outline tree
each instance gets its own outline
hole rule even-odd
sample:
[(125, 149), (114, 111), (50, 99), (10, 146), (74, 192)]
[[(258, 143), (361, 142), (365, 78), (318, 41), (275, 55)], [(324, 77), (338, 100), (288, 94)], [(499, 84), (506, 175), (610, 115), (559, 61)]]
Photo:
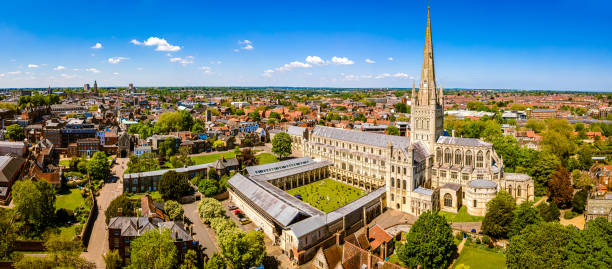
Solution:
[(203, 198), (198, 205), (198, 210), (199, 216), (204, 222), (208, 223), (214, 218), (221, 217), (225, 215), (225, 211), (222, 204), (214, 198)]
[(206, 196), (209, 197), (213, 196), (219, 193), (220, 190), (219, 185), (217, 180), (211, 178), (207, 179), (201, 179), (198, 185), (198, 190)]
[(87, 171), (89, 175), (92, 180), (104, 180), (109, 176), (110, 172), (110, 166), (109, 162), (105, 153), (101, 151), (97, 151), (87, 163)]
[(408, 113), (408, 106), (404, 103), (401, 102), (399, 103), (394, 104), (394, 108), (397, 113)]
[(593, 185), (594, 184), (594, 180), (589, 176), (588, 172), (583, 172), (577, 169), (572, 172), (572, 180), (575, 187), (579, 189), (585, 189), (589, 190)]
[(122, 260), (117, 250), (113, 250), (103, 254), (103, 258), (105, 262), (105, 268), (108, 269), (120, 269), (122, 264)]
[(172, 220), (182, 220), (184, 214), (184, 210), (182, 206), (178, 202), (171, 200), (167, 200), (164, 205), (164, 209), (168, 215)]
[(534, 180), (535, 186), (535, 195), (544, 195), (546, 192), (546, 186), (547, 186), (552, 174), (558, 167), (561, 163), (557, 157), (552, 154), (548, 152), (541, 152), (538, 156), (530, 171), (531, 176)]
[(183, 173), (179, 173), (173, 170), (170, 170), (162, 175), (162, 177), (159, 183), (159, 192), (164, 198), (169, 199), (176, 200), (190, 192), (191, 187), (188, 181), (187, 175)]
[(252, 112), (248, 114), (248, 116), (251, 121), (258, 122), (261, 120), (260, 114), (256, 112)]
[(511, 224), (514, 218), (515, 200), (508, 192), (502, 190), (497, 193), (496, 197), (487, 203), (487, 209), (485, 217), (482, 223), (482, 232), (494, 238), (506, 238), (510, 229)]
[(564, 250), (565, 265), (569, 268), (612, 268), (612, 236), (612, 223), (602, 217), (588, 221), (586, 230), (579, 231), (571, 237)]
[(198, 267), (198, 259), (197, 254), (193, 249), (189, 249), (191, 250), (188, 250), (185, 256), (184, 262), (183, 263), (180, 267), (180, 269), (197, 269)]
[(564, 268), (563, 253), (563, 249), (575, 232), (574, 228), (565, 227), (558, 223), (541, 223), (528, 226), (518, 235), (511, 238), (506, 253), (506, 264), (508, 268)]
[(531, 119), (527, 120), (525, 127), (532, 130), (537, 133), (539, 133), (546, 129), (546, 124), (544, 121), (535, 119)]
[[(129, 199), (126, 195), (123, 194), (111, 201), (108, 207), (105, 211), (105, 222), (108, 224), (111, 218), (119, 216), (136, 216), (135, 210), (136, 206)], [(121, 214), (119, 214), (119, 209), (121, 209)]]
[(12, 209), (8, 209), (0, 208), (0, 238), (3, 238), (0, 241), (0, 260), (8, 260), (14, 248), (14, 243), (17, 239), (18, 235), (18, 227), (15, 226), (16, 212)]
[(169, 137), (163, 141), (158, 144), (158, 154), (161, 159), (168, 158), (176, 154), (178, 150), (178, 142), (175, 138)]
[(581, 214), (584, 212), (588, 194), (587, 190), (583, 189), (582, 189), (575, 194), (572, 201), (572, 211)]
[(260, 265), (266, 254), (263, 232), (253, 230), (246, 233), (240, 230), (234, 230), (219, 237), (219, 245), (221, 252), (229, 264), (234, 268), (248, 268)]
[(14, 141), (21, 141), (25, 139), (25, 135), (23, 127), (18, 124), (13, 124), (7, 127), (6, 126), (6, 131), (5, 135), (7, 139)]
[(568, 208), (571, 204), (573, 196), (573, 188), (571, 184), (571, 175), (568, 170), (561, 166), (559, 166), (557, 170), (553, 173), (551, 179), (548, 184), (548, 195), (552, 202), (554, 202), (558, 207), (563, 208)]
[(539, 204), (536, 208), (537, 208), (542, 219), (547, 222), (556, 221), (558, 221), (560, 216), (560, 212), (558, 208), (555, 203), (552, 203), (548, 204), (545, 202)]
[(80, 160), (78, 157), (74, 156), (69, 161), (69, 167), (70, 171), (78, 171), (78, 164)]
[(578, 153), (579, 169), (584, 170), (588, 170), (593, 164), (593, 159), (592, 159), (594, 152), (594, 151), (591, 145), (586, 144), (582, 146), (581, 146), (577, 152)]
[(225, 147), (225, 142), (221, 140), (216, 140), (215, 142), (214, 140), (213, 146), (216, 150), (220, 151), (221, 150)]
[(201, 121), (203, 120), (197, 119), (191, 129), (192, 132), (195, 133), (204, 133), (205, 131), (205, 127), (204, 129), (205, 124)]
[(258, 160), (255, 156), (253, 152), (250, 148), (244, 148), (240, 153), (238, 156), (238, 159), (241, 165), (244, 165), (245, 167), (257, 165), (258, 164)]
[(416, 268), (420, 266), (424, 268), (446, 268), (451, 260), (452, 256), (457, 250), (452, 233), (452, 229), (444, 217), (435, 212), (428, 211), (421, 214), (418, 219), (411, 228), (407, 236), (404, 244), (398, 243), (396, 252), (400, 260), (407, 266), (411, 268)]
[(159, 170), (160, 168), (157, 156), (151, 152), (145, 152), (139, 156), (133, 155), (130, 156), (127, 166), (130, 173), (146, 172), (150, 171)]
[(278, 155), (279, 158), (282, 159), (292, 154), (292, 142), (291, 138), (287, 133), (281, 132), (277, 134), (276, 134), (272, 140), (272, 152), (273, 152)]
[(91, 269), (95, 268), (95, 264), (86, 260), (80, 256), (83, 250), (82, 242), (64, 238), (62, 235), (51, 235), (44, 243), (45, 248), (49, 253), (45, 259), (51, 260), (55, 268), (72, 268)]
[(390, 125), (386, 128), (386, 134), (390, 135), (399, 136), (400, 136), (400, 130), (396, 126)]
[(535, 224), (540, 223), (542, 219), (537, 209), (533, 207), (533, 202), (523, 202), (514, 212), (514, 218), (511, 223), (510, 228), (508, 235), (509, 238), (519, 234), (526, 227), (531, 224)]
[(146, 232), (132, 241), (130, 245), (131, 263), (128, 268), (135, 269), (156, 268), (154, 269), (170, 268), (174, 267), (177, 262), (177, 250), (171, 235), (171, 230), (164, 228), (160, 230), (153, 229)]
[(187, 147), (181, 147), (179, 150), (180, 155), (170, 157), (170, 162), (174, 168), (180, 168), (188, 166), (194, 165), (195, 163), (191, 158), (189, 155), (189, 148)]
[(219, 179), (219, 175), (215, 168), (213, 167), (212, 167), (208, 169), (207, 175), (209, 179), (219, 180), (217, 179)]
[(16, 212), (18, 212), (26, 222), (32, 226), (35, 231), (41, 231), (51, 223), (52, 223), (55, 215), (55, 209), (54, 205), (56, 197), (55, 196), (55, 191), (52, 186), (45, 181), (20, 180), (13, 184), (13, 200)]
[(218, 254), (220, 253), (215, 253), (211, 258), (206, 264), (205, 269), (226, 269), (227, 267), (225, 260), (222, 255)]

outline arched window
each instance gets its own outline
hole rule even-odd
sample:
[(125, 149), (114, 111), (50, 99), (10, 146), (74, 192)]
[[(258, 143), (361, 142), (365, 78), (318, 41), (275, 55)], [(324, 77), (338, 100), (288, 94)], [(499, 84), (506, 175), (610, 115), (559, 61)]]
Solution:
[(391, 187), (395, 187), (395, 182), (394, 178), (391, 178)]
[(447, 148), (446, 150), (445, 148), (444, 154), (445, 158), (444, 156), (444, 163), (447, 164), (451, 164), (452, 162), (452, 155), (451, 150)]
[(403, 180), (402, 183), (403, 185), (402, 187), (405, 191), (406, 189), (406, 180)]
[(462, 154), (460, 150), (458, 148), (455, 152), (455, 162), (453, 162), (457, 165), (461, 165), (462, 161)]
[(443, 163), (442, 162), (442, 150), (441, 148), (437, 148), (436, 151), (436, 162), (439, 164)]
[(465, 155), (465, 166), (470, 167), (474, 166), (473, 165), (473, 155), (471, 150), (468, 150)]
[(476, 162), (476, 167), (480, 168), (484, 167), (483, 166), (484, 159), (482, 151), (480, 151), (477, 153)]
[(508, 185), (507, 190), (508, 193), (512, 194), (512, 185)]
[(396, 179), (396, 184), (397, 188), (400, 188), (400, 179)]
[(489, 166), (490, 162), (491, 164), (490, 158), (491, 160), (490, 155), (490, 151), (487, 151), (486, 154), (486, 158), (485, 158), (487, 166)]
[(448, 193), (447, 192), (444, 196), (444, 206), (447, 207), (452, 207), (452, 196)]
[(520, 186), (517, 188), (517, 192), (516, 196), (519, 197), (521, 196), (521, 190)]

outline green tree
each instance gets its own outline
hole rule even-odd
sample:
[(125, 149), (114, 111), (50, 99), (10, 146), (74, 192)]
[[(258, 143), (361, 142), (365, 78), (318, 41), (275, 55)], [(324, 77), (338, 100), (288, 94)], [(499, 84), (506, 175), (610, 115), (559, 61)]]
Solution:
[(577, 232), (576, 235), (571, 237), (564, 251), (565, 265), (569, 268), (612, 268), (612, 223), (605, 218), (599, 217), (588, 222), (586, 229)]
[(512, 237), (519, 234), (523, 229), (529, 225), (534, 224), (541, 223), (542, 219), (537, 208), (533, 207), (533, 202), (524, 202), (515, 209), (514, 214), (514, 218), (511, 223), (509, 232), (508, 233), (508, 237)]
[(586, 189), (582, 189), (575, 194), (572, 201), (572, 211), (581, 214), (584, 212), (587, 200), (588, 193)]
[(201, 179), (198, 185), (198, 190), (203, 194), (208, 197), (214, 196), (215, 195), (219, 193), (220, 191), (219, 185), (217, 180), (211, 178), (209, 179)]
[[(135, 210), (136, 206), (133, 202), (132, 203), (126, 195), (122, 194), (111, 201), (108, 207), (105, 211), (105, 222), (108, 224), (111, 218), (119, 216), (136, 216)], [(121, 214), (119, 214), (119, 209), (121, 209)]]
[(8, 260), (14, 248), (14, 243), (17, 239), (18, 235), (18, 228), (15, 223), (17, 216), (16, 212), (12, 209), (0, 208), (0, 238), (3, 238), (0, 241), (0, 260)]
[(244, 148), (237, 157), (241, 165), (245, 166), (245, 167), (257, 165), (258, 164), (258, 160), (255, 156), (253, 152), (250, 148)]
[(34, 230), (39, 232), (52, 223), (55, 215), (55, 209), (54, 205), (56, 197), (55, 196), (55, 191), (52, 186), (45, 181), (20, 180), (14, 183), (12, 192), (15, 209), (26, 221), (29, 224), (34, 228)]
[(159, 183), (159, 192), (164, 198), (168, 199), (177, 200), (181, 197), (188, 194), (191, 189), (191, 187), (188, 181), (187, 175), (183, 173), (179, 173), (173, 170), (170, 170), (162, 175), (162, 177)]
[(400, 136), (400, 130), (396, 126), (390, 125), (386, 128), (386, 134), (390, 135), (399, 136)]
[(203, 222), (209, 223), (212, 219), (224, 216), (225, 212), (222, 203), (213, 198), (202, 198), (198, 206), (198, 210), (199, 216)]
[(168, 215), (172, 220), (182, 220), (184, 214), (184, 210), (182, 206), (178, 202), (171, 200), (169, 200), (164, 203), (164, 209)]
[(560, 216), (560, 212), (558, 208), (555, 203), (551, 203), (549, 204), (545, 202), (541, 203), (536, 207), (542, 219), (547, 222), (556, 221), (558, 221)]
[(158, 156), (163, 159), (168, 158), (174, 155), (178, 152), (178, 142), (176, 138), (168, 137), (163, 141), (158, 144)]
[(219, 245), (221, 252), (229, 264), (234, 268), (248, 268), (260, 265), (266, 254), (263, 232), (253, 230), (246, 233), (240, 230), (234, 230), (219, 236)]
[(487, 203), (487, 210), (482, 225), (482, 232), (494, 238), (506, 238), (510, 229), (511, 224), (514, 218), (515, 200), (510, 194), (502, 190), (497, 193), (496, 197)]
[(527, 120), (525, 127), (532, 130), (537, 133), (539, 133), (545, 130), (546, 128), (546, 124), (544, 121), (540, 120), (532, 119), (528, 119), (530, 120)]
[(212, 168), (208, 169), (207, 175), (209, 179), (211, 179), (218, 180), (219, 178), (219, 174), (215, 168), (214, 167), (210, 167)]
[(105, 268), (108, 269), (120, 269), (122, 264), (122, 260), (117, 250), (113, 250), (103, 254), (103, 258), (105, 262)]
[(397, 113), (408, 113), (408, 106), (404, 103), (401, 102), (399, 103), (394, 104), (394, 108)]
[(213, 144), (213, 148), (214, 148), (219, 151), (220, 151), (221, 149), (222, 151), (225, 146), (225, 142), (224, 142), (221, 140), (215, 140)]
[(5, 137), (10, 140), (15, 141), (21, 141), (25, 139), (25, 135), (23, 127), (22, 127), (18, 124), (13, 124), (7, 127), (6, 126), (6, 130)]
[(273, 152), (281, 159), (282, 159), (292, 154), (292, 142), (291, 138), (287, 133), (281, 132), (277, 134), (276, 134), (272, 140), (272, 152)]
[(543, 152), (539, 154), (538, 153), (538, 157), (533, 164), (530, 171), (535, 184), (535, 195), (540, 196), (546, 194), (546, 188), (553, 172), (556, 171), (557, 167), (561, 164), (558, 158), (554, 155), (548, 152)]
[(131, 263), (127, 268), (136, 269), (154, 268), (157, 269), (173, 268), (177, 262), (177, 250), (171, 235), (171, 230), (167, 229), (162, 229), (161, 231), (153, 229), (146, 232), (132, 241), (130, 245)]
[(428, 211), (421, 214), (418, 219), (411, 228), (407, 236), (404, 244), (398, 242), (396, 252), (400, 260), (407, 266), (413, 268), (420, 266), (424, 268), (446, 268), (450, 262), (453, 255), (457, 250), (452, 233), (452, 229), (444, 217), (435, 212)]
[(97, 151), (87, 163), (87, 171), (89, 175), (92, 180), (103, 180), (107, 178), (110, 174), (110, 166), (109, 162), (105, 153), (101, 151)]
[(216, 252), (206, 264), (205, 269), (226, 269), (227, 267), (224, 257), (220, 254)]
[(248, 116), (251, 121), (258, 122), (261, 120), (260, 114), (256, 112), (252, 112), (248, 114)]
[(508, 268), (564, 268), (563, 250), (575, 232), (574, 228), (565, 227), (558, 223), (552, 223), (547, 222), (528, 226), (518, 235), (511, 238), (506, 253), (506, 264)]
[(198, 267), (198, 260), (197, 253), (192, 249), (191, 249), (187, 251), (183, 264), (181, 264), (180, 269), (197, 269)]
[(553, 173), (551, 179), (548, 184), (548, 195), (551, 201), (555, 203), (558, 207), (563, 208), (568, 208), (571, 204), (573, 196), (573, 188), (571, 184), (571, 175), (568, 170), (561, 166), (559, 166), (557, 170)]

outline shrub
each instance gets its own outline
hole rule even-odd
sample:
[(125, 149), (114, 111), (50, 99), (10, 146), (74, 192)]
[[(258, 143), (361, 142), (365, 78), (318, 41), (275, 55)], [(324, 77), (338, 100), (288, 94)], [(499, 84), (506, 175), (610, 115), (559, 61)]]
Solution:
[(578, 214), (570, 210), (566, 210), (568, 211), (565, 211), (564, 216), (565, 219), (571, 219), (577, 216)]
[(477, 237), (475, 240), (476, 245), (477, 244), (481, 244), (481, 239)]
[(463, 234), (462, 232), (458, 232), (455, 236), (456, 239), (460, 241), (463, 239)]
[(491, 241), (490, 237), (486, 235), (485, 234), (482, 238), (482, 243), (488, 245), (490, 245)]

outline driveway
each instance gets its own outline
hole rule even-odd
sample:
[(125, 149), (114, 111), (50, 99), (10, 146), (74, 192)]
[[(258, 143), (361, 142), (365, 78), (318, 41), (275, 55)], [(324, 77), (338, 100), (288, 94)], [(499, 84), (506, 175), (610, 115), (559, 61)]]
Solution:
[(192, 203), (188, 204), (183, 204), (184, 214), (193, 224), (192, 228), (193, 236), (196, 241), (199, 241), (203, 249), (204, 254), (208, 257), (212, 257), (214, 253), (219, 251), (216, 245), (216, 239), (214, 239), (214, 234), (199, 218), (197, 210), (198, 201)]

